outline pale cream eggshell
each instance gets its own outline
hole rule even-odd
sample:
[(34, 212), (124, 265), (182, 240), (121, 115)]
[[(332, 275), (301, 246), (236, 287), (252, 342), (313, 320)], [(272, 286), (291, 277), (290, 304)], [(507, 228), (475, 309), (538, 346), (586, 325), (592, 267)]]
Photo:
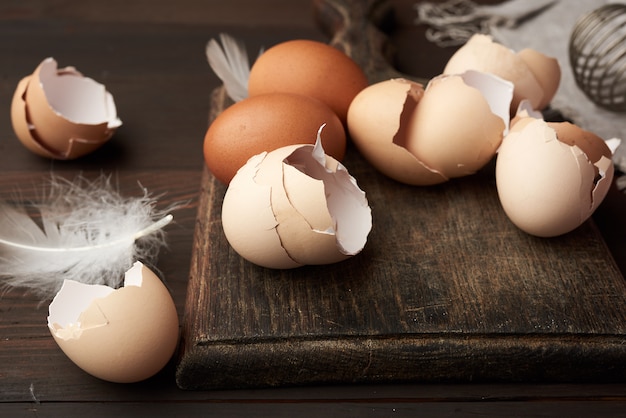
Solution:
[(179, 323), (175, 305), (168, 290), (157, 276), (140, 262), (136, 262), (126, 273), (124, 287), (117, 289), (102, 285), (92, 285), (66, 280), (49, 307), (48, 326), (53, 337), (65, 354), (79, 367), (89, 374), (104, 380), (120, 383), (129, 383), (144, 380), (159, 372), (169, 361), (178, 345)]
[(370, 85), (357, 94), (349, 108), (347, 116), (347, 123), (351, 139), (365, 159), (380, 172), (402, 183), (416, 185), (435, 184), (445, 182), (448, 178), (433, 168), (427, 166), (403, 146), (397, 143), (398, 139), (404, 135), (403, 115), (407, 115), (413, 112), (424, 93), (423, 85), (406, 79), (398, 78), (383, 81)]
[(222, 224), (226, 238), (235, 251), (250, 262), (267, 268), (286, 269), (307, 265), (330, 264), (344, 260), (360, 252), (364, 246), (372, 224), (371, 212), (363, 191), (359, 189), (354, 179), (338, 161), (324, 153), (319, 138), (315, 145), (307, 144), (287, 146), (252, 157), (233, 177), (225, 194), (222, 209)]
[(614, 169), (610, 151), (602, 139), (567, 122), (551, 124), (539, 119), (529, 117), (519, 121), (504, 139), (498, 153), (496, 165), (496, 182), (499, 199), (506, 214), (515, 225), (529, 234), (541, 237), (552, 237), (567, 233), (575, 229), (588, 219), (606, 196), (613, 177)]
[(407, 122), (407, 133), (404, 146), (424, 163), (442, 173), (448, 178), (456, 178), (473, 174), (493, 158), (508, 128), (509, 120), (509, 109), (514, 87), (508, 82), (488, 74), (474, 71), (467, 71), (457, 75), (445, 75), (433, 78), (428, 85), (420, 103)]
[(372, 85), (361, 91), (352, 102), (348, 114), (348, 126), (351, 138), (364, 157), (380, 172), (400, 182), (413, 185), (431, 185), (441, 183), (453, 178), (472, 174), (485, 165), (494, 155), (508, 127), (510, 102), (514, 86), (509, 82), (493, 75), (474, 71), (468, 71), (463, 74), (437, 77), (430, 81), (425, 90), (420, 84), (402, 79), (386, 80)]
[(74, 159), (91, 152), (98, 148), (111, 138), (116, 129), (122, 124), (117, 116), (115, 104), (112, 96), (102, 84), (84, 76), (71, 66), (58, 70), (56, 61), (52, 58), (47, 58), (41, 62), (32, 75), (21, 80), (13, 96), (11, 119), (17, 137), (28, 149), (44, 157), (59, 159)]
[(510, 81), (514, 84), (515, 90), (510, 110), (515, 111), (521, 101), (525, 99), (529, 101), (534, 109), (542, 109), (549, 104), (557, 90), (560, 82), (561, 71), (558, 61), (537, 51), (527, 49), (516, 53), (505, 46), (494, 41), (490, 35), (475, 34), (463, 46), (456, 51), (448, 61), (444, 69), (443, 74), (458, 74), (470, 70), (474, 70), (491, 73)]

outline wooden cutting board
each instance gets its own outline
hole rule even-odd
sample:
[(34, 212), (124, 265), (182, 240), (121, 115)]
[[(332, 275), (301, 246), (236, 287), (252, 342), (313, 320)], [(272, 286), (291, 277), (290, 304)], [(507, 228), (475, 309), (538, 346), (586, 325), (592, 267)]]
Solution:
[[(377, 173), (350, 147), (344, 163), (366, 193), (372, 208), (374, 225), (363, 253), (341, 264), (276, 271), (258, 267), (240, 258), (230, 247), (223, 234), (220, 221), (221, 203), (226, 188), (205, 171), (203, 177), (183, 327), (183, 338), (176, 382), (182, 389), (218, 389), (332, 383), (478, 381), (541, 381), (624, 380), (626, 376), (626, 283), (592, 220), (566, 236), (549, 239), (534, 238), (513, 227), (501, 209), (496, 194), (493, 163), (473, 176), (430, 187), (403, 186)], [(394, 75), (380, 54), (384, 38), (367, 22), (380, 1), (323, 0), (315, 3), (321, 21), (336, 34), (333, 43), (352, 55), (374, 81)], [(212, 118), (230, 104), (220, 88), (213, 93)]]

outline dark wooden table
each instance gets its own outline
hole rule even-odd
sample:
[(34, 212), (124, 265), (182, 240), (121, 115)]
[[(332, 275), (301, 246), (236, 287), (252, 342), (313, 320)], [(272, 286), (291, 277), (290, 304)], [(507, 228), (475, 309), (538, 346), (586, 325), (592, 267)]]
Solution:
[[(327, 40), (313, 20), (310, 0), (234, 1), (227, 2), (210, 0), (159, 1), (137, 0), (123, 1), (3, 0), (0, 7), (0, 197), (33, 198), (51, 172), (70, 178), (80, 173), (89, 177), (104, 173), (112, 175), (123, 194), (141, 195), (138, 182), (160, 197), (160, 206), (179, 201), (190, 202), (175, 213), (175, 224), (168, 227), (169, 247), (157, 261), (175, 300), (181, 318), (184, 308), (203, 162), (201, 148), (207, 122), (211, 91), (220, 84), (203, 57), (206, 41), (224, 31), (244, 39), (251, 51), (284, 40), (300, 37)], [(626, 407), (626, 383), (615, 382), (499, 384), (490, 383), (350, 385), (292, 388), (201, 391), (180, 391), (175, 382), (176, 358), (158, 375), (146, 381), (128, 385), (108, 383), (89, 376), (73, 365), (53, 342), (46, 325), (47, 305), (21, 289), (13, 289), (0, 296), (0, 416), (134, 416), (151, 414), (155, 416), (321, 416), (470, 416), (545, 416), (563, 414), (570, 416), (623, 415)], [(106, 85), (114, 95), (123, 125), (109, 143), (90, 156), (71, 162), (50, 161), (31, 154), (16, 140), (8, 117), (11, 97), (19, 79), (32, 71), (41, 60), (49, 56), (56, 58), (61, 66), (71, 65)], [(450, 52), (423, 42), (419, 28), (412, 28), (391, 33), (398, 50), (398, 67), (424, 77), (437, 75)], [(623, 217), (626, 207), (623, 195), (613, 192), (594, 217), (623, 273), (626, 262), (626, 229)], [(402, 21), (409, 23), (413, 15), (412, 0), (394, 1)], [(412, 54), (401, 53), (408, 48), (418, 51)]]

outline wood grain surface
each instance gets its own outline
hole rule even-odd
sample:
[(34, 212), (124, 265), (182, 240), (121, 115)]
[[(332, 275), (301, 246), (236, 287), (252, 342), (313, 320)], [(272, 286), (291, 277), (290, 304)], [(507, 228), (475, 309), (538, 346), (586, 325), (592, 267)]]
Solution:
[[(204, 170), (185, 312), (182, 354), (177, 371), (177, 383), (184, 389), (238, 388), (328, 383), (478, 381), (577, 381), (593, 379), (620, 380), (626, 378), (626, 284), (593, 220), (561, 238), (545, 239), (534, 238), (516, 229), (506, 218), (496, 195), (493, 163), (475, 175), (432, 187), (412, 187), (396, 183), (375, 172), (352, 147), (343, 162), (368, 195), (375, 223), (364, 251), (352, 259), (338, 264), (279, 271), (257, 267), (239, 257), (230, 247), (221, 229), (220, 214), (225, 187)], [(331, 42), (352, 55), (366, 70), (372, 81), (397, 73), (380, 56), (385, 37), (364, 21), (382, 1), (329, 0), (316, 2), (321, 18), (336, 35)], [(230, 104), (220, 88), (213, 93), (212, 118)]]
[[(0, 198), (22, 201), (36, 200), (51, 172), (65, 177), (111, 175), (125, 196), (141, 195), (140, 184), (159, 196), (159, 206), (182, 200), (189, 203), (174, 213), (175, 221), (167, 227), (168, 247), (160, 254), (157, 267), (172, 294), (182, 321), (184, 316), (199, 198), (203, 197), (203, 159), (198, 150), (206, 131), (212, 91), (220, 85), (203, 56), (206, 41), (224, 31), (243, 39), (252, 55), (261, 47), (294, 38), (330, 40), (311, 16), (311, 0), (178, 0), (2, 0), (0, 8)], [(384, 383), (220, 390), (181, 390), (176, 383), (178, 357), (152, 379), (134, 384), (115, 384), (94, 378), (75, 366), (57, 346), (46, 327), (47, 305), (21, 288), (0, 292), (0, 417), (126, 417), (149, 416), (299, 417), (340, 416), (344, 417), (541, 416), (622, 416), (626, 403), (626, 381), (611, 383), (604, 376), (585, 382), (528, 381), (503, 385), (496, 382)], [(124, 123), (111, 140), (95, 153), (75, 161), (49, 161), (27, 151), (14, 136), (9, 115), (10, 99), (19, 80), (47, 56), (55, 56), (61, 65), (72, 65), (110, 88)], [(351, 274), (331, 285), (322, 276), (308, 282), (320, 284), (307, 290), (297, 282), (276, 293), (265, 287), (284, 279), (271, 278), (252, 283), (233, 276), (237, 287), (223, 292), (237, 307), (228, 314), (259, 315), (259, 322), (286, 329), (312, 323), (337, 330), (350, 324), (333, 323), (330, 314), (314, 318), (306, 312), (321, 312), (306, 305), (282, 306), (290, 291), (299, 291), (294, 300), (314, 302), (320, 297), (332, 307), (361, 306), (359, 313), (343, 312), (343, 318), (359, 316), (361, 323), (378, 318), (384, 307), (374, 300), (367, 301), (356, 291), (382, 289), (385, 302), (394, 292), (388, 285), (372, 283), (366, 275), (360, 279)], [(397, 25), (378, 20), (389, 31), (391, 43), (385, 52), (399, 69), (424, 78), (438, 73), (451, 50), (438, 48), (424, 40), (424, 27), (413, 24), (415, 0), (391, 0)], [(454, 292), (433, 279), (421, 278), (412, 285), (423, 293), (393, 301), (395, 311), (385, 327), (401, 329), (407, 324), (391, 324), (392, 318), (426, 318), (425, 323), (409, 325), (415, 329), (445, 329), (449, 312), (461, 312), (459, 302), (445, 299)], [(514, 362), (507, 368), (513, 372), (534, 365), (518, 365), (526, 359), (565, 356), (581, 350), (612, 347), (605, 342), (619, 334), (565, 334), (552, 328), (517, 339), (536, 348), (533, 352), (509, 350)], [(593, 218), (622, 269), (626, 272), (626, 197), (613, 189)], [(424, 341), (414, 345), (394, 337), (388, 340), (417, 354), (428, 342), (440, 342), (439, 351), (430, 343), (431, 357), (424, 355), (425, 371), (431, 367), (429, 359), (449, 358), (450, 364), (467, 364), (450, 345), (441, 346), (452, 332), (466, 345), (497, 340), (505, 334), (465, 333), (451, 326), (442, 334), (429, 333)], [(580, 297), (570, 295), (569, 280), (557, 279), (554, 285), (565, 294), (559, 310), (585, 299), (598, 299), (593, 312), (587, 307), (591, 325), (603, 311), (616, 313), (617, 288), (601, 289), (601, 284), (575, 284)], [(418, 263), (411, 269), (425, 270), (428, 263), (452, 263), (459, 254), (443, 253), (433, 259), (412, 255), (397, 241), (393, 246), (404, 256), (395, 264)], [(541, 310), (544, 320), (528, 316), (523, 305), (518, 310), (493, 304), (477, 317), (496, 311), (516, 312), (516, 320), (532, 324), (551, 324), (550, 315), (563, 319), (567, 313)], [(328, 369), (357, 364), (359, 372), (366, 370), (361, 351), (344, 351)], [(224, 334), (230, 324), (209, 323), (207, 308), (196, 305), (198, 329)], [(503, 301), (516, 300), (508, 288), (492, 289), (475, 279), (466, 283), (484, 297), (498, 294)], [(237, 293), (253, 283), (262, 304), (248, 311)], [(296, 350), (271, 364), (307, 365), (308, 357)], [(236, 364), (249, 365), (260, 357), (255, 353), (247, 360), (243, 358), (221, 371), (241, 376)], [(374, 369), (391, 353), (369, 349)], [(378, 252), (376, 241), (384, 232), (376, 230), (368, 243), (367, 256)], [(476, 363), (493, 364), (489, 353), (475, 349)], [(539, 296), (542, 291), (528, 277), (514, 289), (531, 288)], [(604, 359), (609, 375), (615, 374), (615, 353)], [(362, 182), (380, 187), (393, 184), (375, 177)], [(557, 350), (539, 349), (535, 343), (550, 339)], [(488, 168), (480, 175), (488, 181), (491, 175)], [(288, 313), (288, 320), (277, 319), (277, 313)], [(246, 356), (255, 346), (251, 345), (239, 353)], [(464, 315), (479, 328), (470, 311)], [(385, 213), (373, 198), (376, 213)], [(371, 344), (378, 344), (386, 338), (378, 335)], [(449, 191), (465, 183), (444, 186)], [(481, 305), (472, 302), (469, 306), (478, 311)], [(426, 305), (425, 301), (438, 301), (439, 305)], [(400, 362), (407, 357), (396, 350)], [(613, 327), (610, 317), (604, 329)], [(198, 374), (196, 383), (208, 375)], [(249, 325), (247, 336), (255, 336)], [(568, 366), (574, 370), (581, 362)]]

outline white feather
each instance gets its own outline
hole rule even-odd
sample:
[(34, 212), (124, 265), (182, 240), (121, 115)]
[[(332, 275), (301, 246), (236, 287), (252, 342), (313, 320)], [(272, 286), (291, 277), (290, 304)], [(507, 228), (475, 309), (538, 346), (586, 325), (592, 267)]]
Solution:
[(207, 44), (206, 49), (206, 56), (210, 66), (223, 83), (227, 93), (232, 100), (236, 102), (245, 99), (248, 95), (248, 81), (250, 73), (250, 66), (248, 58), (248, 54), (244, 43), (236, 39), (229, 35), (223, 33), (219, 35), (222, 45), (221, 47), (215, 39), (211, 39)]
[(91, 284), (101, 284), (116, 287), (122, 282), (124, 273), (138, 260), (151, 262), (165, 243), (162, 228), (172, 220), (172, 216), (156, 210), (156, 201), (144, 188), (141, 197), (124, 198), (112, 186), (109, 178), (103, 176), (93, 182), (79, 176), (74, 182), (53, 177), (47, 193), (39, 203), (27, 206), (17, 206), (0, 202), (0, 283), (4, 288), (25, 287), (42, 298), (52, 298), (60, 288), (65, 279)]

